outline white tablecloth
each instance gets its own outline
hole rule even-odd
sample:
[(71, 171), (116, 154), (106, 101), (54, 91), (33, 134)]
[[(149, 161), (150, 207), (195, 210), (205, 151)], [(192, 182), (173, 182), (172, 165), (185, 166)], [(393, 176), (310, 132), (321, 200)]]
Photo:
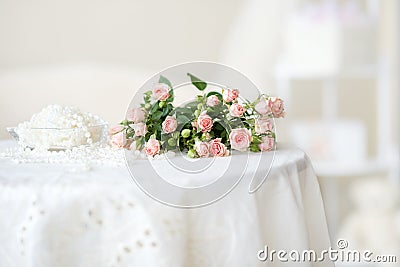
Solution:
[(228, 267), (279, 266), (334, 266), (329, 260), (321, 263), (311, 262), (260, 262), (256, 253), (266, 245), (271, 249), (288, 251), (313, 249), (317, 251), (328, 249), (330, 245), (324, 211), (318, 183), (308, 158), (302, 151), (295, 149), (282, 149), (277, 151), (273, 169), (264, 185), (254, 194), (248, 194), (248, 181), (241, 182), (229, 195), (213, 205), (196, 209), (180, 209), (166, 206), (155, 201), (140, 191), (130, 176), (126, 167), (93, 166), (88, 169), (79, 165), (33, 164), (16, 164), (4, 159), (0, 161), (0, 266), (47, 266), (51, 267), (126, 266), (203, 266)]

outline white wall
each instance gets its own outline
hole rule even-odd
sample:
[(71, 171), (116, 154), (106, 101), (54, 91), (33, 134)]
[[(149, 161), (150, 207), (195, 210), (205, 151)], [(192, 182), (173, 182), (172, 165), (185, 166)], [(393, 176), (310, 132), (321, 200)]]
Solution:
[(26, 1), (2, 0), (0, 4), (0, 138), (8, 137), (4, 128), (25, 120), (46, 105), (54, 103), (77, 106), (84, 110), (98, 114), (111, 123), (116, 123), (121, 120), (135, 90), (151, 75), (170, 65), (193, 60), (207, 60), (216, 61), (226, 34), (242, 4), (240, 0), (223, 0), (185, 1), (181, 0), (159, 1), (133, 1), (121, 0), (117, 1), (95, 0), (50, 0)]
[(16, 1), (12, 0), (1, 0), (0, 5), (0, 68), (6, 68), (42, 64), (56, 64), (79, 61), (103, 62), (117, 64), (124, 64), (157, 69), (185, 61), (196, 59), (205, 59), (216, 60), (218, 53), (219, 47), (241, 4), (241, 0), (229, 0), (215, 1), (211, 0), (195, 1), (174, 0), (164, 1), (147, 0), (143, 1), (137, 0), (133, 1), (125, 0), (112, 1), (102, 0), (71, 0), (67, 1), (61, 0)]

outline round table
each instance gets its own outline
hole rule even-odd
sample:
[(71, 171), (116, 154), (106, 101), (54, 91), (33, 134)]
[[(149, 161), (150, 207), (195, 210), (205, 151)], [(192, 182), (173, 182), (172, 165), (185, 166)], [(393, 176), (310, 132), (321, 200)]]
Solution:
[[(301, 150), (290, 148), (277, 149), (273, 167), (266, 181), (255, 194), (249, 194), (247, 177), (228, 195), (212, 205), (195, 209), (181, 209), (163, 205), (144, 194), (133, 181), (126, 167), (108, 166), (34, 163), (26, 164), (16, 164), (7, 159), (0, 159), (0, 262), (0, 266), (72, 266), (77, 267), (100, 266), (203, 266), (239, 266), (334, 266), (329, 260), (321, 262), (301, 262), (259, 261), (258, 252), (267, 246), (271, 250), (301, 251), (312, 249), (318, 252), (329, 248), (330, 244), (325, 215), (318, 182), (308, 158)], [(0, 147), (10, 146), (10, 142), (0, 141)]]

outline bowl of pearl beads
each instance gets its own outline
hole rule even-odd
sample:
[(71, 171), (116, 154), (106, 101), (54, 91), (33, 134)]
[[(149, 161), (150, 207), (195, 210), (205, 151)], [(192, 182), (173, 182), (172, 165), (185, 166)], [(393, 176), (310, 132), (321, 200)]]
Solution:
[(80, 146), (89, 146), (106, 144), (108, 141), (108, 124), (97, 116), (90, 113), (81, 112), (77, 107), (64, 107), (57, 105), (50, 105), (38, 113), (34, 114), (30, 121), (22, 122), (16, 127), (11, 127), (7, 128), (8, 132), (17, 140), (20, 146), (30, 148), (52, 150), (65, 150)]

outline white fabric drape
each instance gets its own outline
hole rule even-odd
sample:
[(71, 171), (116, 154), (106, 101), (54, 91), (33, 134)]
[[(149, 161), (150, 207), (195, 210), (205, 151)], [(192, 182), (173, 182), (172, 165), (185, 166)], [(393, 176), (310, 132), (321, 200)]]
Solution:
[(203, 208), (189, 210), (167, 207), (151, 199), (136, 187), (125, 167), (93, 166), (89, 169), (76, 165), (38, 164), (15, 164), (6, 159), (0, 160), (0, 266), (56, 266), (60, 267), (69, 266), (79, 267), (96, 266), (213, 266), (217, 267), (228, 266), (333, 266), (332, 262), (262, 262), (257, 259), (257, 252), (266, 245), (271, 249), (299, 250), (312, 249), (319, 251), (330, 247), (324, 211), (318, 183), (307, 156), (302, 151), (295, 149), (277, 150), (274, 167), (270, 175), (259, 191), (251, 195), (247, 193), (249, 181), (243, 181), (226, 197), (214, 204)]

